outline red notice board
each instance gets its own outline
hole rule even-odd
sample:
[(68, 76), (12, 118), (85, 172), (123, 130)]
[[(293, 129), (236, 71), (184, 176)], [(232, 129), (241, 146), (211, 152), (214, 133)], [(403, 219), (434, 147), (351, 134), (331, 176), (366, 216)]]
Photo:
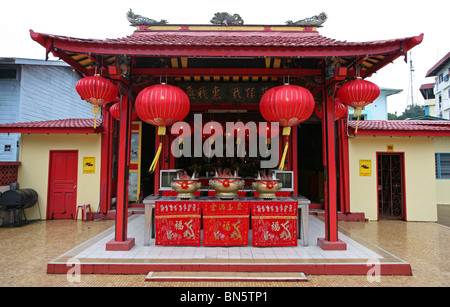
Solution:
[(201, 214), (201, 207), (200, 203), (193, 201), (155, 201), (155, 213), (156, 245), (183, 245), (200, 246), (201, 240), (201, 228), (200, 224)]
[(251, 202), (252, 222), (252, 246), (297, 246), (297, 217), (298, 203), (286, 201), (287, 202)]
[(248, 245), (249, 223), (249, 206), (248, 202), (234, 201), (216, 201), (212, 202), (203, 202), (203, 246), (225, 246)]

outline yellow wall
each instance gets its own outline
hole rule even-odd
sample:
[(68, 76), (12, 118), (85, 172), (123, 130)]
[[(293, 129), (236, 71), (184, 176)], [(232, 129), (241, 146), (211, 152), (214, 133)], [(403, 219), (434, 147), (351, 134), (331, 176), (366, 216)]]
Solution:
[[(48, 184), (50, 150), (78, 150), (77, 203), (90, 203), (92, 212), (96, 212), (98, 206), (100, 194), (100, 174), (101, 152), (101, 134), (48, 134), (22, 134), (21, 142), (20, 155), (21, 165), (18, 172), (18, 180), (20, 188), (32, 188), (39, 194), (38, 204), (33, 207), (26, 210), (26, 216), (29, 220), (42, 218), (46, 219)], [(95, 173), (91, 174), (83, 174), (83, 157), (95, 157)]]
[[(349, 161), (350, 183), (350, 208), (351, 212), (364, 212), (366, 216), (369, 220), (376, 220), (378, 216), (377, 191), (377, 175), (376, 152), (387, 152), (387, 145), (394, 145), (394, 152), (400, 152), (404, 153), (405, 165), (405, 183), (406, 217), (408, 221), (437, 221), (436, 194), (435, 163), (435, 146), (433, 138), (423, 137), (407, 137), (357, 136), (349, 139)], [(359, 160), (372, 160), (372, 171), (371, 176), (360, 176), (359, 169)]]
[[(436, 179), (436, 186), (437, 204), (450, 204), (450, 179)], [(450, 153), (450, 137), (435, 137), (435, 153)]]

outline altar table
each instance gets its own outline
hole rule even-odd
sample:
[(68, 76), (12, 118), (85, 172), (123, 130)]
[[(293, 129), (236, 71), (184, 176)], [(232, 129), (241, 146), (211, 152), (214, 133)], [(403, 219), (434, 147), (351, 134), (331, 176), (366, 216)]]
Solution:
[[(248, 245), (249, 217), (247, 212), (250, 211), (252, 227), (252, 246), (297, 246), (297, 239), (301, 239), (304, 246), (308, 246), (308, 218), (310, 201), (306, 198), (301, 196), (295, 197), (280, 197), (274, 200), (263, 200), (253, 197), (241, 197), (236, 200), (217, 200), (211, 197), (198, 197), (192, 200), (179, 200), (174, 196), (152, 196), (145, 197), (143, 202), (145, 207), (144, 245), (150, 245), (150, 238), (155, 237), (157, 245), (187, 245), (200, 246), (200, 219), (199, 212), (185, 212), (181, 205), (186, 204), (186, 210), (189, 204), (199, 204), (203, 209), (203, 246), (212, 246)], [(162, 205), (167, 205), (167, 212), (156, 211)], [(165, 232), (161, 232), (161, 224), (165, 227)], [(289, 211), (289, 204), (293, 205)], [(172, 212), (168, 205), (172, 205)], [(174, 233), (177, 240), (173, 240)], [(264, 239), (271, 237), (271, 241)], [(257, 230), (254, 225), (259, 225)]]

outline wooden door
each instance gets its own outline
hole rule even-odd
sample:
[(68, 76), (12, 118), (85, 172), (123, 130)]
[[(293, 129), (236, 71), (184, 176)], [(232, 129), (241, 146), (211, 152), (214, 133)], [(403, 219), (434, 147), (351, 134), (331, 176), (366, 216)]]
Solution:
[(378, 202), (378, 219), (405, 219), (405, 204), (404, 189), (405, 185), (404, 180), (404, 157), (402, 153), (378, 153), (377, 156)]
[(76, 210), (77, 180), (78, 151), (55, 150), (50, 152), (48, 201), (47, 204), (47, 219), (65, 219), (74, 218)]

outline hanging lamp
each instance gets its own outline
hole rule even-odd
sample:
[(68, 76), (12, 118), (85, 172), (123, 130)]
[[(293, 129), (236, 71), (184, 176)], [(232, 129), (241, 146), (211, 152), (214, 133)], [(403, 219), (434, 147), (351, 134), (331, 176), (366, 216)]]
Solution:
[(162, 138), (166, 133), (166, 127), (171, 125), (176, 122), (184, 119), (189, 112), (190, 104), (187, 94), (181, 89), (177, 87), (163, 83), (151, 86), (150, 86), (142, 90), (138, 95), (135, 101), (135, 110), (140, 119), (145, 122), (158, 127), (158, 134), (160, 137), (160, 143), (157, 152), (149, 170), (150, 172), (154, 172), (162, 150)]
[(314, 99), (310, 91), (300, 86), (285, 84), (283, 85), (272, 88), (265, 92), (260, 102), (260, 111), (262, 116), (269, 122), (278, 121), (280, 125), (284, 127), (283, 132), (285, 146), (283, 151), (282, 158), (279, 165), (279, 169), (283, 170), (289, 144), (289, 136), (291, 131), (291, 127), (298, 125), (308, 119), (314, 111), (315, 104)]
[(375, 84), (369, 81), (364, 80), (360, 77), (356, 77), (358, 79), (350, 81), (346, 83), (338, 90), (337, 95), (341, 102), (353, 107), (355, 110), (353, 115), (358, 117), (356, 126), (355, 133), (357, 133), (358, 125), (361, 114), (363, 108), (371, 103), (380, 95), (380, 91), (379, 87)]
[(96, 127), (96, 119), (100, 112), (100, 106), (104, 105), (113, 101), (117, 98), (118, 94), (118, 89), (116, 85), (111, 81), (107, 79), (102, 77), (98, 73), (93, 76), (85, 77), (79, 80), (76, 85), (76, 90), (82, 99), (92, 104), (92, 112), (95, 116), (94, 125), (94, 130)]

